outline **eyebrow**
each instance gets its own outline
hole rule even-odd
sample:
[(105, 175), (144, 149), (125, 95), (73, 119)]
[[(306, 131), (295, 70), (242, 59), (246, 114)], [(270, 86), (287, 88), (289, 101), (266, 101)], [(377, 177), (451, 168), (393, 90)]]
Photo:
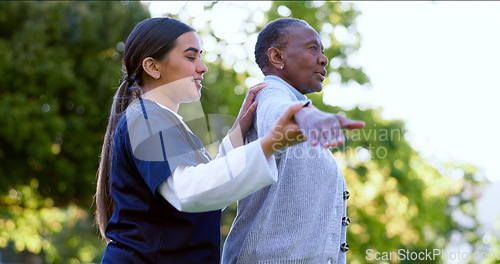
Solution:
[(200, 54), (204, 51), (199, 51), (199, 50), (193, 47), (190, 47), (185, 50), (183, 51), (185, 52), (192, 51), (196, 53), (200, 52)]

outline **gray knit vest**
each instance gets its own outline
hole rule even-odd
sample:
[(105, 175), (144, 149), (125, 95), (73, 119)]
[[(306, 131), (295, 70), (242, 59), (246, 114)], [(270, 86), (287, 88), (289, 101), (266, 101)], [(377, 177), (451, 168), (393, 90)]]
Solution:
[[(345, 180), (330, 150), (304, 142), (275, 154), (278, 171), (278, 181), (273, 184), (258, 191), (238, 202), (237, 214), (223, 248), (222, 263), (292, 264), (345, 263), (345, 253), (341, 249), (341, 245), (346, 242), (346, 227), (342, 223), (342, 218), (346, 217), (346, 200), (343, 194), (347, 189)], [(257, 94), (258, 107), (253, 126), (248, 136), (250, 141), (263, 136), (268, 132), (288, 107), (298, 101), (287, 83), (275, 76), (268, 76), (263, 80), (269, 85)]]

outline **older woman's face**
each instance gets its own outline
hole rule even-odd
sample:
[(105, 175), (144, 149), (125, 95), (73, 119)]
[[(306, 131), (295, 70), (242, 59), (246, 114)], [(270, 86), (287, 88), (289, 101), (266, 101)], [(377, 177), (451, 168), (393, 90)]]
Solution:
[(285, 48), (282, 52), (284, 63), (284, 68), (281, 70), (283, 79), (303, 94), (321, 91), (326, 72), (325, 68), (328, 63), (327, 57), (323, 54), (324, 48), (316, 31), (310, 27), (306, 26), (296, 26), (289, 29), (289, 34), (287, 44)]

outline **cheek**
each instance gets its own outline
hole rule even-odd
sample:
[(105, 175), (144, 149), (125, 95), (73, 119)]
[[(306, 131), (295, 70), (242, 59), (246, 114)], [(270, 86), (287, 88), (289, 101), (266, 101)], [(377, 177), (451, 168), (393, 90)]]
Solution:
[(195, 72), (195, 68), (193, 64), (189, 62), (183, 62), (169, 68), (166, 74), (170, 74), (171, 75), (173, 79), (180, 79), (188, 77), (193, 76)]
[(308, 82), (311, 78), (311, 76), (314, 70), (314, 67), (311, 67), (304, 62), (305, 63), (300, 64), (299, 69), (296, 74), (296, 78), (299, 78), (301, 82)]
[(303, 56), (302, 56), (295, 61), (298, 63), (295, 63), (296, 67), (299, 69), (301, 74), (303, 74), (307, 72), (313, 72), (316, 67), (317, 63), (317, 60), (313, 55), (307, 54)]

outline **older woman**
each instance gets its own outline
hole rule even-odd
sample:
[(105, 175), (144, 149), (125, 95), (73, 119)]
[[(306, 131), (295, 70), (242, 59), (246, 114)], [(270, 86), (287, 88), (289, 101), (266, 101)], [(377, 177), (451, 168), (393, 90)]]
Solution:
[[(364, 128), (364, 122), (351, 120), (321, 111), (310, 105), (295, 113), (295, 120), (305, 132), (308, 141), (291, 147), (276, 154), (276, 159), (278, 170), (278, 181), (260, 190), (238, 202), (238, 213), (225, 244), (223, 252), (223, 263), (345, 263), (345, 252), (349, 249), (346, 240), (346, 226), (350, 223), (346, 211), (346, 201), (349, 197), (345, 180), (331, 152), (315, 145), (330, 146), (342, 144), (345, 138), (340, 128)], [(269, 23), (259, 34), (255, 50), (256, 61), (265, 76), (264, 81), (268, 86), (257, 93), (256, 99), (258, 105), (254, 127), (250, 132), (249, 139), (265, 136), (275, 122), (288, 106), (308, 99), (304, 94), (321, 91), (328, 61), (323, 52), (323, 47), (318, 33), (303, 20), (284, 18)], [(335, 129), (337, 133), (324, 133), (313, 128), (327, 126)]]

